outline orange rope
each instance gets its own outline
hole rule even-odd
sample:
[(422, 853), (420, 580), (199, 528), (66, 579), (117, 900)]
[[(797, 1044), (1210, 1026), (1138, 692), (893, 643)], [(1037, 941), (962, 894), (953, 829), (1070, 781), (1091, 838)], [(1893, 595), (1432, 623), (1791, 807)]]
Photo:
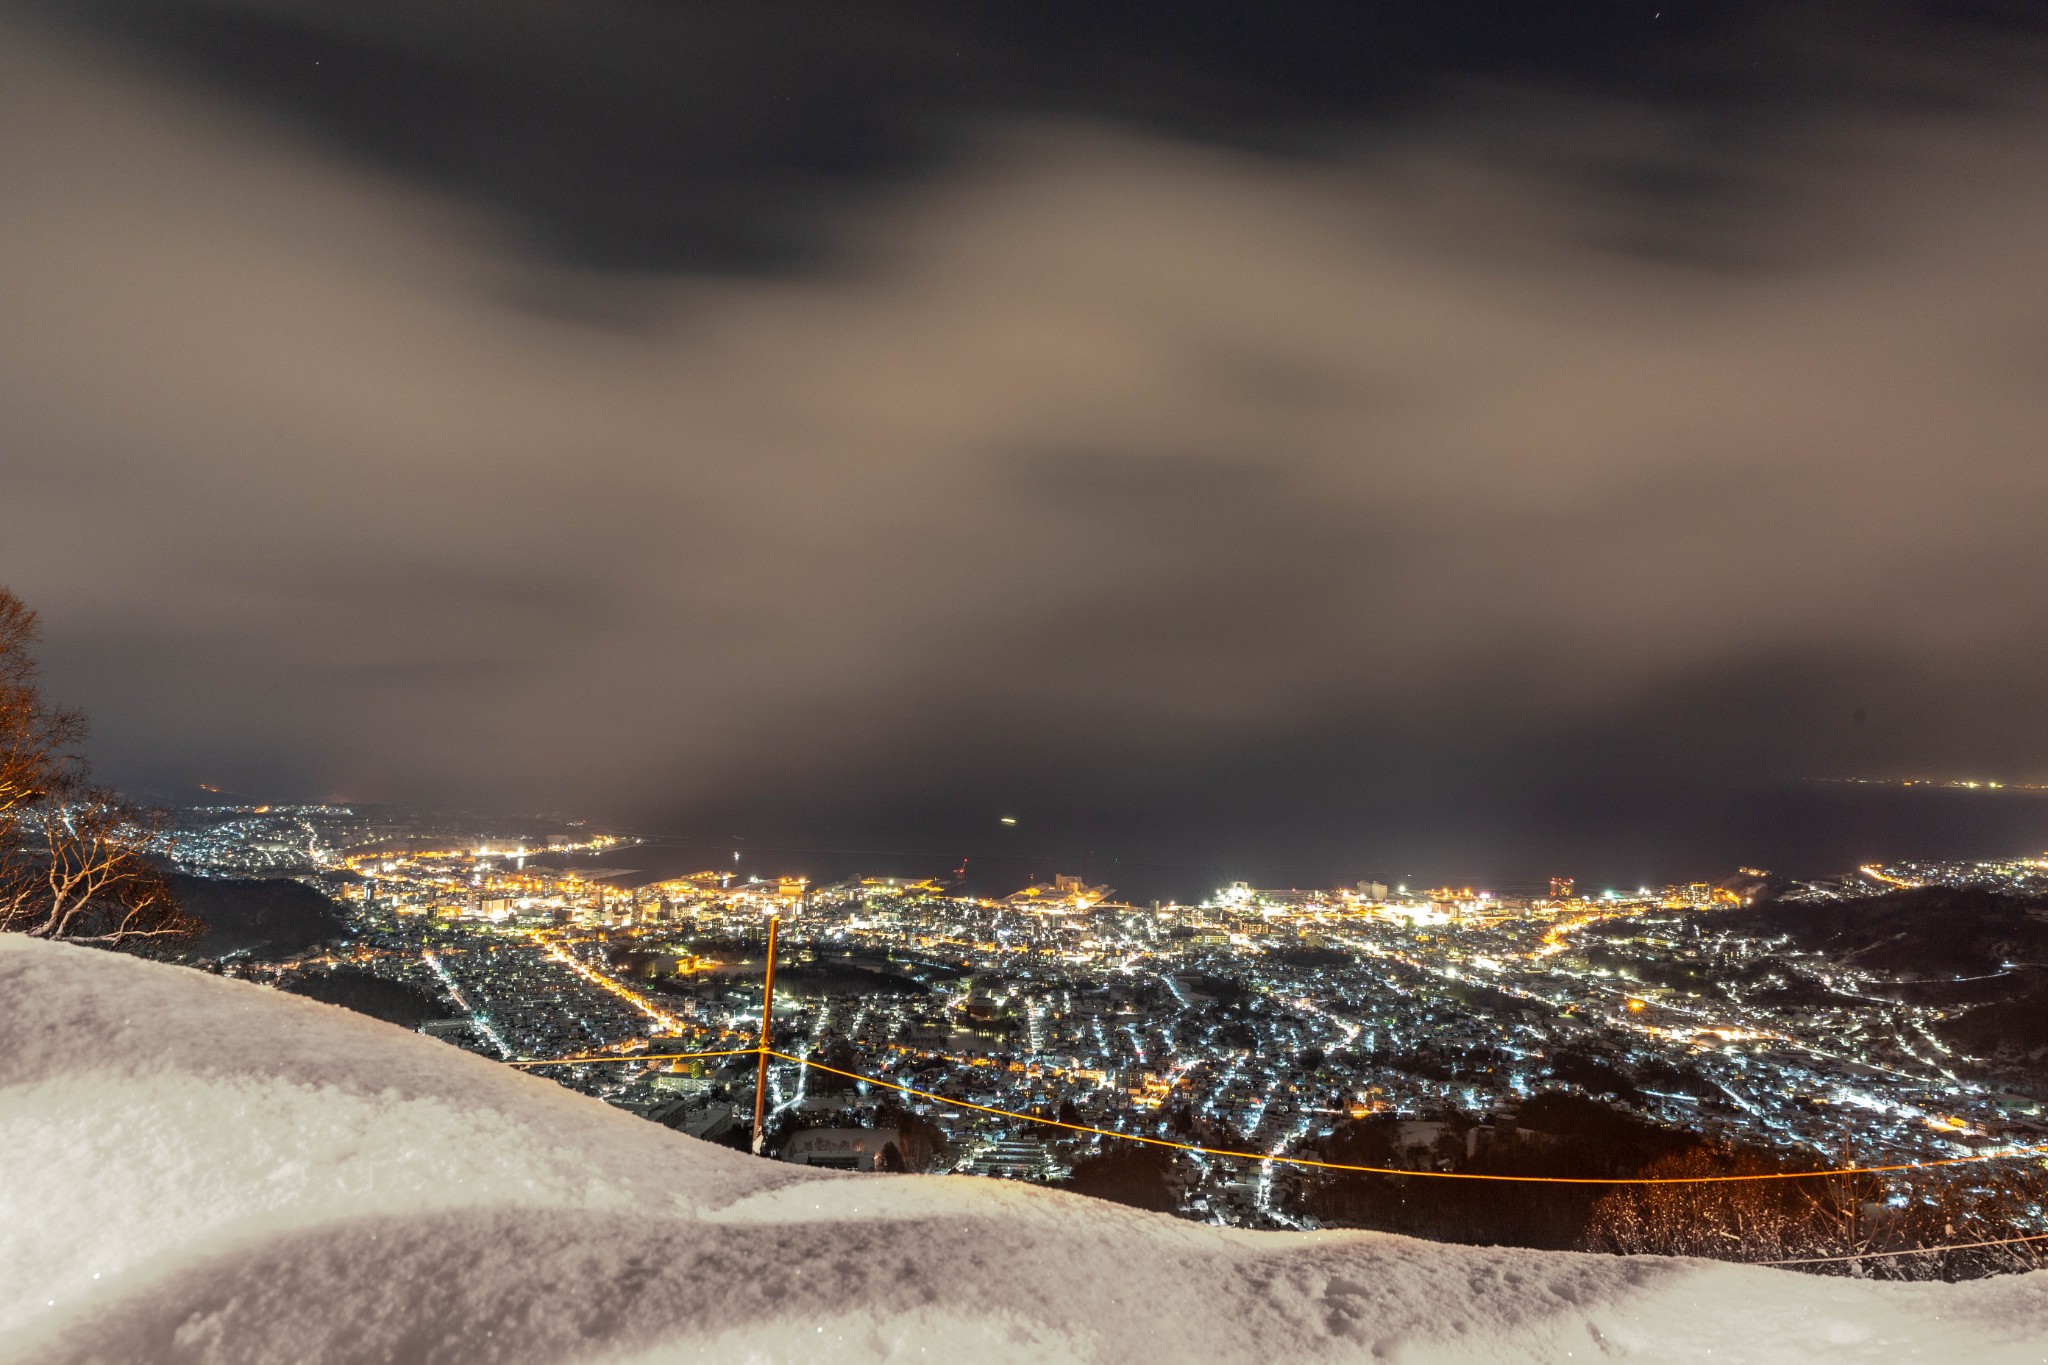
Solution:
[(1619, 1186), (1674, 1185), (1808, 1179), (1863, 1174), (1889, 1174), (2048, 1154), (2048, 1144), (1993, 1153), (1904, 1163), (1843, 1167), (1806, 1171), (1785, 1171), (1678, 1177), (1565, 1177), (1419, 1170), (1353, 1164), (1210, 1147), (1081, 1124), (962, 1100), (834, 1067), (808, 1058), (757, 1047), (693, 1053), (627, 1055), (605, 1054), (509, 1062), (509, 1066), (526, 1067), (588, 1063), (690, 1060), (758, 1054), (958, 1108), (1075, 1132), (1216, 1157), (1280, 1164), (1304, 1168), (1401, 1177), (1514, 1183)]
[(1893, 1258), (2013, 1245), (2048, 1240), (2048, 1233), (1962, 1243), (1945, 1244), (1922, 1248), (1752, 1262), (1750, 1264), (1769, 1266), (1791, 1266)]
[(1350, 1164), (1215, 1148), (1089, 1126), (960, 1100), (843, 1070), (804, 1058), (768, 1051), (772, 1057), (948, 1105), (1073, 1131), (1213, 1156), (1350, 1172), (1409, 1177), (1523, 1183), (1592, 1185), (1661, 1185), (1799, 1179), (1856, 1174), (1897, 1172), (1965, 1164), (2048, 1152), (2048, 1145), (2005, 1152), (1920, 1162), (1793, 1172), (1769, 1172), (1690, 1177), (1554, 1177), (1415, 1170)]

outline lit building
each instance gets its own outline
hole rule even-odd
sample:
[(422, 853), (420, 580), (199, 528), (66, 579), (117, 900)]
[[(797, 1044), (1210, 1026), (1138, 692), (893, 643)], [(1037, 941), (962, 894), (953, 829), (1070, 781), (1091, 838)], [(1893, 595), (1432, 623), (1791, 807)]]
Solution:
[(793, 1164), (873, 1172), (884, 1148), (897, 1142), (897, 1129), (818, 1128), (802, 1130), (792, 1136), (782, 1155), (782, 1159)]

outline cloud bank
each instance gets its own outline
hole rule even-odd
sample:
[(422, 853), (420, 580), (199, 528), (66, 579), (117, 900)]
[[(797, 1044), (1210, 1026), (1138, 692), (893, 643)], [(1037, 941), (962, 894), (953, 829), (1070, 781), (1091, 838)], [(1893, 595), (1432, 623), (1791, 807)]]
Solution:
[(537, 246), (530, 217), (372, 159), (122, 48), (16, 18), (0, 38), (0, 547), (0, 576), (49, 618), (53, 687), (92, 710), (109, 771), (136, 784), (686, 816), (806, 803), (886, 809), (997, 797), (1107, 804), (1257, 769), (1256, 754), (1313, 755), (1247, 779), (1274, 789), (1618, 775), (1686, 777), (1970, 767), (2020, 777), (2048, 772), (2048, 730), (2032, 694), (2048, 651), (2048, 576), (2037, 528), (2047, 500), (2047, 127), (2026, 88), (2000, 79), (1997, 103), (1848, 103), (1725, 146), (1700, 146), (1696, 123), (1595, 92), (1468, 79), (1426, 119), (1331, 122), (1285, 153), (1079, 108), (978, 110), (949, 124), (944, 162), (805, 217), (823, 252), (800, 269), (623, 264)]

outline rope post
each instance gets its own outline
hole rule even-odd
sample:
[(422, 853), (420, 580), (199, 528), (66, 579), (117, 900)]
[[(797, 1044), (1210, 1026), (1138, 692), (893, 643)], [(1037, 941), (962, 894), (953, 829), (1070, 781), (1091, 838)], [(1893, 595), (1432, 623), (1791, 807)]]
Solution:
[(758, 1045), (758, 1058), (752, 1141), (752, 1151), (758, 1157), (764, 1150), (768, 1063), (770, 1059), (773, 990), (777, 936), (779, 917), (772, 915), (769, 921), (761, 1024)]
[[(1852, 1261), (1856, 1260), (1859, 1249), (1858, 1240), (1858, 1199), (1855, 1174), (1845, 1174), (1842, 1179), (1846, 1208), (1847, 1232), (1845, 1249)], [(1842, 1166), (1846, 1173), (1854, 1166), (1853, 1140), (1845, 1133), (1842, 1147), (1843, 1155)], [(1852, 1264), (1851, 1273), (1860, 1279), (1861, 1264)]]

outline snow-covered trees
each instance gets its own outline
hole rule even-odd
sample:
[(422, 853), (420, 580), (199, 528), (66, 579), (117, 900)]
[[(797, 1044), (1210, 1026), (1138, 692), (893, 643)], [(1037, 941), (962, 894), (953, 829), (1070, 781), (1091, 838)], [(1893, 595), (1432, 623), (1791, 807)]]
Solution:
[(1832, 1254), (1848, 1250), (1848, 1220), (1826, 1195), (1804, 1187), (1819, 1182), (1728, 1178), (1771, 1175), (1779, 1168), (1749, 1153), (1730, 1153), (1701, 1145), (1651, 1163), (1640, 1172), (1643, 1179), (1690, 1183), (1617, 1186), (1594, 1206), (1586, 1239), (1591, 1248), (1627, 1254), (1681, 1255), (1762, 1261)]
[(1641, 1176), (1683, 1183), (1619, 1186), (1594, 1204), (1585, 1239), (1588, 1248), (1626, 1254), (1682, 1255), (1767, 1263), (1804, 1263), (1808, 1269), (1884, 1278), (1953, 1279), (2039, 1268), (2048, 1263), (2048, 1243), (2036, 1240), (2048, 1201), (2048, 1173), (2019, 1160), (1912, 1173), (1831, 1175), (1801, 1180), (1735, 1178), (1777, 1173), (1786, 1168), (1753, 1153), (1703, 1145), (1649, 1164)]

